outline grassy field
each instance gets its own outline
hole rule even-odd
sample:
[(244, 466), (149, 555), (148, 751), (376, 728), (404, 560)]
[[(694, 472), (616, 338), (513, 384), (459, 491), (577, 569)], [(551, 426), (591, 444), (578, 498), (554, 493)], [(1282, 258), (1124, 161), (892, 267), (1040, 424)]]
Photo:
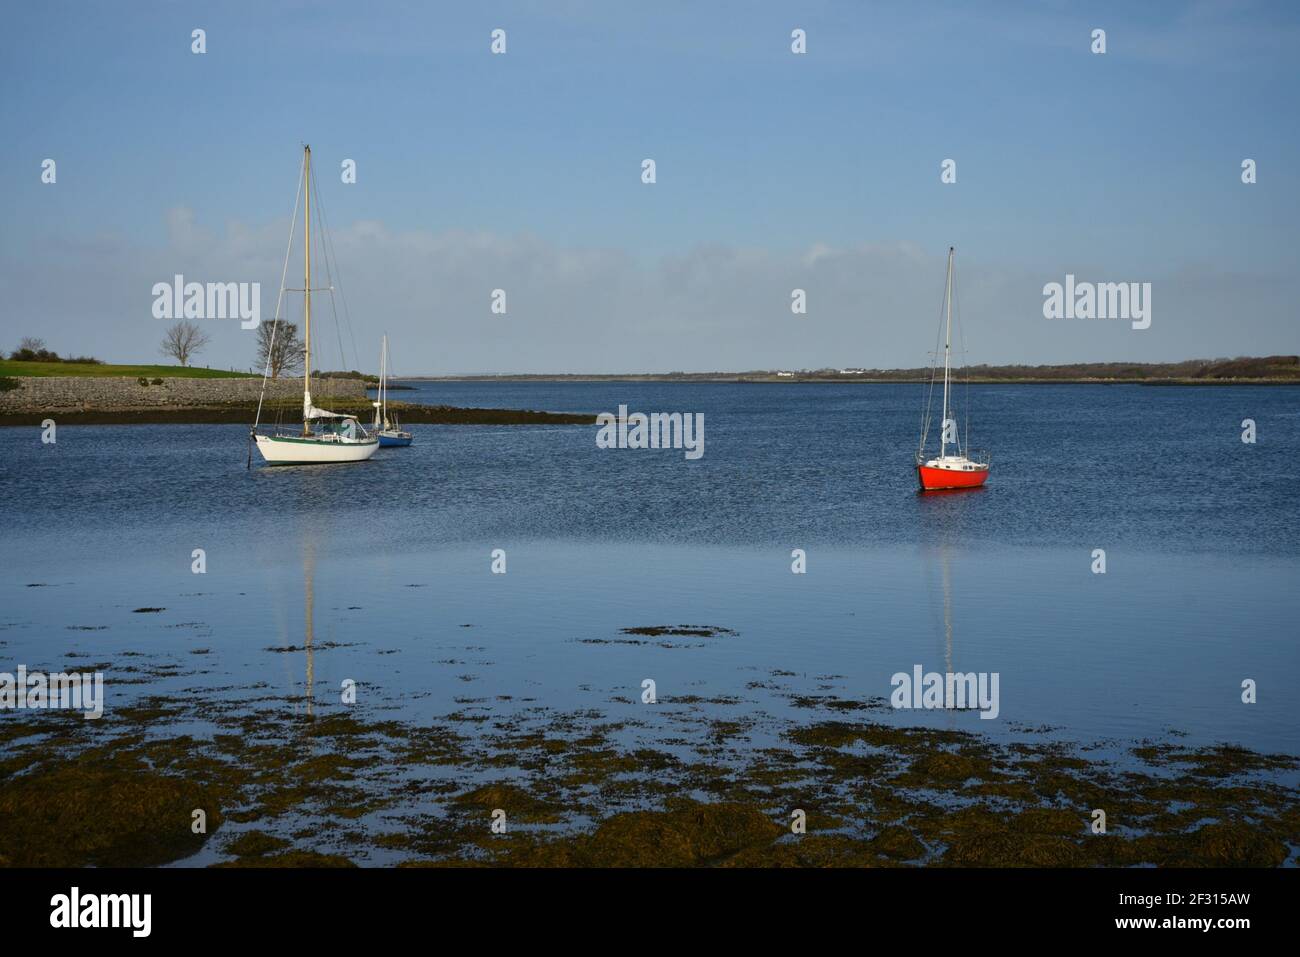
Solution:
[(198, 367), (185, 367), (170, 365), (122, 365), (8, 360), (0, 358), (0, 376), (27, 376), (40, 377), (63, 376), (88, 377), (143, 377), (236, 378), (259, 377), (248, 373)]

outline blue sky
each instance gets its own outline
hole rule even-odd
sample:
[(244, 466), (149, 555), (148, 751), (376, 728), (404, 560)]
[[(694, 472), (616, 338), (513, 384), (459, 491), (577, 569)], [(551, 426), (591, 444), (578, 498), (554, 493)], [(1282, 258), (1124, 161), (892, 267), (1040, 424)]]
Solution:
[[(323, 358), (373, 367), (381, 331), (394, 338), (399, 372), (634, 371), (921, 365), (933, 340), (946, 246), (957, 246), (960, 301), (973, 361), (1159, 360), (1296, 351), (1297, 94), (1300, 6), (1268, 3), (276, 3), (112, 3), (29, 4), (6, 11), (1, 35), (0, 260), (0, 350), (39, 334), (54, 348), (118, 361), (153, 360), (163, 328), (150, 314), (152, 284), (180, 272), (197, 281), (261, 281), (265, 313), (273, 311), (302, 141), (312, 144), (360, 353)], [(1096, 281), (1152, 282), (1153, 326), (1043, 319), (1041, 287), (1070, 273)], [(213, 342), (201, 362), (247, 367), (251, 334), (209, 319)], [(789, 290), (808, 289), (809, 316), (790, 315)], [(489, 314), (491, 288), (508, 290), (507, 316)], [(490, 55), (489, 32), (507, 30), (508, 54)], [(808, 54), (790, 53), (790, 30), (807, 30)], [(1257, 160), (1259, 183), (1240, 183), (1240, 162)], [(1091, 29), (1106, 29), (1107, 53), (1089, 52)], [(40, 183), (41, 160), (57, 160), (57, 184)], [(339, 182), (342, 159), (357, 161), (357, 184)], [(943, 159), (957, 161), (957, 184), (939, 183)], [(207, 54), (190, 53), (192, 29), (207, 31)], [(640, 183), (644, 157), (656, 159), (658, 183)]]

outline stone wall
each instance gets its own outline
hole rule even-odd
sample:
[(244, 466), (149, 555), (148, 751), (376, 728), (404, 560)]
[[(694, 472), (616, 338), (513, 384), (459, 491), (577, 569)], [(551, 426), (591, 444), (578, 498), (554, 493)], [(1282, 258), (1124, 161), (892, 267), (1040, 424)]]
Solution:
[[(53, 413), (130, 411), (160, 409), (217, 408), (234, 404), (243, 405), (256, 404), (262, 387), (262, 378), (163, 378), (160, 384), (141, 385), (134, 377), (12, 377), (19, 387), (0, 392), (0, 414), (49, 412)], [(366, 399), (365, 382), (357, 379), (314, 379), (312, 386), (313, 403), (327, 408), (330, 398)], [(300, 378), (267, 381), (266, 399), (302, 399), (302, 382)]]

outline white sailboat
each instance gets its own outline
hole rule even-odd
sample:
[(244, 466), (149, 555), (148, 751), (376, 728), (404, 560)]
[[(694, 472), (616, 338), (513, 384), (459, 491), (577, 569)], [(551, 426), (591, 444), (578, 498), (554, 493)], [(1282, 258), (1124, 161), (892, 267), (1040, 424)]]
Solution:
[(408, 431), (402, 430), (395, 416), (390, 418), (387, 407), (387, 381), (388, 377), (387, 360), (387, 338), (385, 334), (382, 341), (380, 376), (377, 400), (372, 403), (376, 410), (372, 429), (379, 439), (379, 445), (386, 447), (402, 447), (411, 445), (414, 436)]
[[(379, 438), (366, 433), (353, 415), (332, 412), (315, 406), (311, 394), (311, 292), (311, 214), (310, 146), (305, 146), (300, 188), (304, 196), (304, 382), (302, 427), (300, 432), (279, 430), (272, 434), (257, 433), (263, 401), (259, 399), (257, 418), (252, 429), (252, 436), (261, 455), (271, 465), (339, 463), (361, 461), (371, 458), (379, 446)], [(271, 362), (269, 354), (261, 395), (265, 396), (265, 385)], [(279, 328), (278, 322), (273, 326), (270, 352), (274, 351), (274, 336)], [(278, 303), (275, 318), (279, 319)], [(282, 279), (281, 299), (284, 292)]]

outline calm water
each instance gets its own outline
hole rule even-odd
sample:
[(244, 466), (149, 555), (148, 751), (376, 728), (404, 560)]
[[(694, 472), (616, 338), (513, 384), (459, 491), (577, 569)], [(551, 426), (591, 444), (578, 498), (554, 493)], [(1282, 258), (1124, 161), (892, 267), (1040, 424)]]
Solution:
[[(243, 426), (61, 426), (56, 446), (41, 445), (38, 428), (0, 429), (0, 483), (6, 505), (0, 619), (0, 666), (66, 667), (69, 653), (107, 661), (128, 650), (194, 663), (189, 651), (210, 651), (171, 687), (208, 695), (265, 683), (296, 707), (304, 692), (304, 656), (271, 649), (303, 643), (309, 606), (314, 624), (314, 693), (333, 694), (345, 676), (361, 681), (384, 708), (418, 718), (512, 699), (609, 710), (636, 708), (643, 677), (654, 677), (660, 694), (757, 700), (750, 686), (775, 671), (792, 672), (808, 691), (859, 699), (889, 695), (891, 674), (914, 666), (1001, 674), (1001, 716), (908, 712), (883, 719), (959, 726), (1003, 737), (1043, 726), (1071, 740), (1125, 742), (1171, 733), (1299, 754), (1300, 520), (1295, 463), (1300, 462), (1300, 390), (1288, 388), (1164, 388), (1081, 386), (972, 387), (973, 445), (993, 452), (993, 475), (985, 490), (919, 497), (911, 468), (920, 412), (920, 386), (422, 383), (395, 398), (463, 405), (582, 411), (704, 412), (705, 456), (689, 462), (680, 451), (598, 450), (593, 427), (415, 427), (414, 447), (382, 450), (367, 465), (246, 470)], [(674, 646), (607, 644), (626, 627), (678, 623), (722, 625), (737, 635)], [(110, 708), (139, 693), (106, 673)], [(1240, 703), (1242, 679), (1259, 681), (1259, 704)], [(793, 548), (807, 551), (807, 575), (790, 573)], [(1240, 442), (1242, 419), (1257, 422), (1258, 444)], [(1091, 574), (1093, 548), (1106, 549), (1107, 574)], [(206, 550), (207, 574), (191, 574), (192, 549)], [(491, 551), (506, 551), (508, 573), (491, 574)]]

